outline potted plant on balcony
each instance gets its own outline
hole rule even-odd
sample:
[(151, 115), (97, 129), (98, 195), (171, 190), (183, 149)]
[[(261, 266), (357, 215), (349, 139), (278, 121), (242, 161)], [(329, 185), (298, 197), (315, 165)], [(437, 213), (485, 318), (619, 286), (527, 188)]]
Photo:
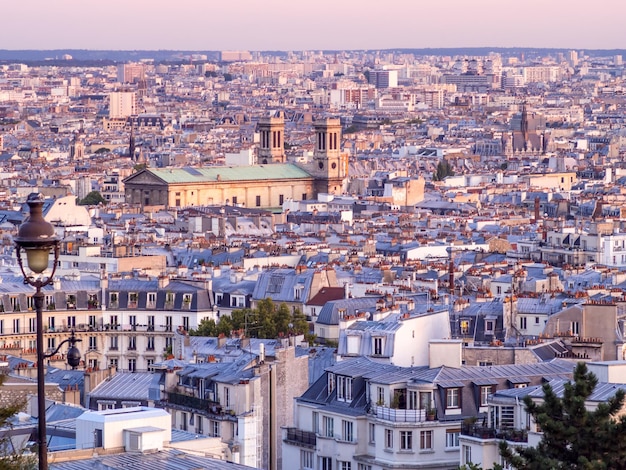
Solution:
[(425, 411), (426, 419), (428, 421), (434, 421), (436, 416), (436, 410), (435, 408), (427, 407)]

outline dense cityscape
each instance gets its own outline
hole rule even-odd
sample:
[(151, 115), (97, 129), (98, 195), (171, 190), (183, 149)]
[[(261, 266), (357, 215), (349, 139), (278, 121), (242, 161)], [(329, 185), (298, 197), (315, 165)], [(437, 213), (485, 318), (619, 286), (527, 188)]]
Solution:
[[(626, 70), (621, 51), (547, 50), (412, 51), (406, 50), (159, 52), (159, 56), (120, 60), (73, 56), (70, 52), (0, 62), (0, 225), (2, 240), (0, 286), (1, 405), (24, 404), (0, 436), (25, 455), (35, 455), (38, 442), (37, 355), (44, 351), (47, 451), (51, 469), (128, 468), (332, 470), (453, 469), (467, 466), (517, 468), (501, 449), (501, 441), (518, 449), (537, 447), (545, 431), (524, 401), (544, 402), (544, 383), (563, 394), (581, 361), (599, 382), (585, 405), (594, 410), (626, 386)], [(40, 207), (57, 238), (39, 311), (20, 256), (21, 227), (34, 217), (33, 207)], [(81, 356), (75, 369), (66, 345), (69, 337)], [(43, 344), (38, 344), (38, 314), (43, 325)]]

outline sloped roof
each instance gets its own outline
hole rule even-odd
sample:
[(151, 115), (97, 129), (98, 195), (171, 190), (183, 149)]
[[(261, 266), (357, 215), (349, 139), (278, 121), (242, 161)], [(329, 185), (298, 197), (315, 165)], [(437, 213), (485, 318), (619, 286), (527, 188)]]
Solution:
[(209, 182), (247, 181), (289, 179), (312, 178), (309, 174), (300, 168), (292, 164), (270, 164), (268, 165), (263, 165), (232, 167), (178, 168), (159, 169), (155, 168), (151, 168), (144, 170), (151, 173), (163, 181), (169, 184), (179, 184)]

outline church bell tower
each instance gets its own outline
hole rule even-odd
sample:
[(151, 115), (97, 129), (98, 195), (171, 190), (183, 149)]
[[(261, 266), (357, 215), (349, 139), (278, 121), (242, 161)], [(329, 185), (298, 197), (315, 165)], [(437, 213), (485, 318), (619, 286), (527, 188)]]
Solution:
[(341, 153), (341, 127), (340, 120), (335, 118), (327, 118), (314, 123), (315, 139), (315, 147), (313, 157), (313, 170), (316, 181), (316, 188), (318, 193), (342, 194), (345, 190), (346, 181), (348, 174), (348, 160), (347, 155)]
[(276, 116), (263, 118), (259, 120), (258, 127), (260, 138), (260, 145), (258, 153), (258, 164), (281, 163), (286, 163), (286, 158), (284, 148), (284, 131), (285, 127), (284, 118), (282, 113), (278, 113)]

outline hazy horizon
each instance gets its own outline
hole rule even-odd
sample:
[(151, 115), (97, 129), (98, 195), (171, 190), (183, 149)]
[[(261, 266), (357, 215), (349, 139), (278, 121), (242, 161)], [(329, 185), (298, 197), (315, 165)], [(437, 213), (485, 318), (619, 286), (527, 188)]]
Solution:
[(262, 51), (317, 50), (362, 50), (485, 47), (597, 50), (626, 49), (626, 36), (622, 32), (621, 19), (626, 16), (626, 3), (615, 0), (597, 0), (590, 9), (589, 2), (557, 0), (546, 2), (538, 0), (523, 0), (518, 3), (505, 3), (500, 0), (440, 0), (436, 1), (400, 0), (386, 5), (360, 0), (319, 0), (312, 4), (283, 0), (231, 0), (227, 2), (200, 0), (157, 1), (139, 0), (112, 0), (100, 3), (88, 3), (83, 0), (30, 0), (3, 5), (3, 20), (0, 30), (0, 50), (47, 50), (70, 49), (96, 50), (247, 50)]

